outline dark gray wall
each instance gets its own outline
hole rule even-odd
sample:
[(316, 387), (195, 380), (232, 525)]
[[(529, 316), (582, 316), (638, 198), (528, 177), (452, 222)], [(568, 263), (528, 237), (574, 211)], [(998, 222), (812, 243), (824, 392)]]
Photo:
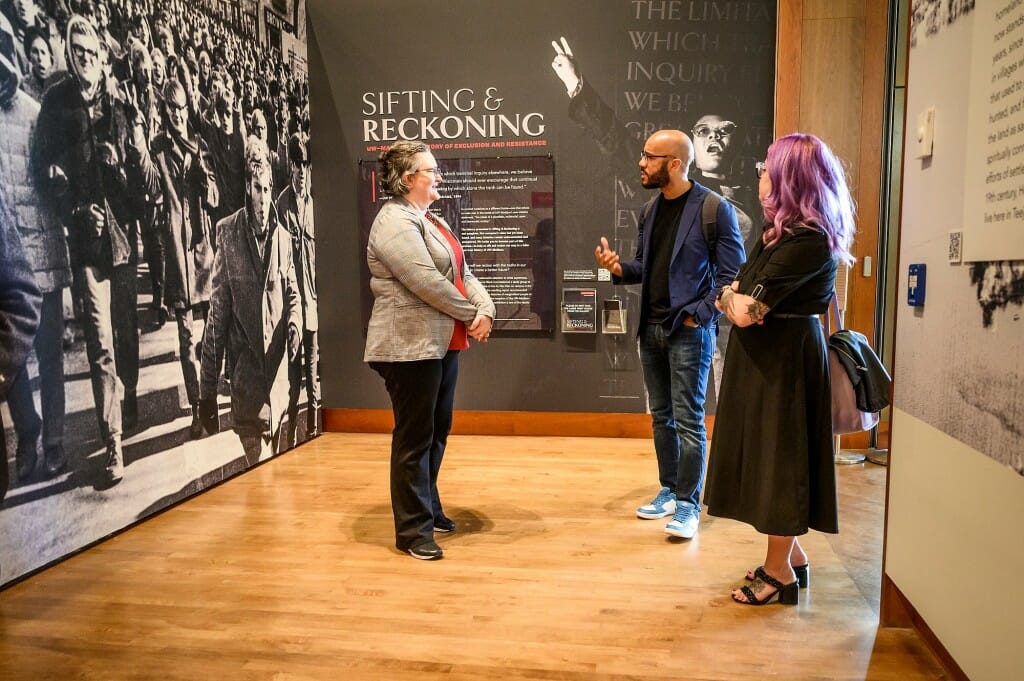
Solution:
[[(588, 131), (570, 119), (567, 93), (552, 69), (553, 41), (565, 35), (587, 84), (614, 110), (622, 133), (628, 120), (653, 129), (672, 126), (688, 130), (700, 114), (723, 109), (746, 124), (750, 156), (762, 157), (770, 138), (774, 74), (775, 3), (681, 3), (677, 17), (637, 17), (637, 6), (628, 0), (486, 3), (458, 0), (432, 5), (402, 0), (384, 5), (367, 0), (338, 3), (310, 0), (309, 46), (315, 194), (324, 404), (328, 408), (386, 408), (388, 403), (381, 379), (362, 362), (364, 337), (360, 308), (360, 261), (366, 256), (358, 247), (357, 166), (376, 157), (362, 138), (363, 92), (496, 87), (503, 100), (501, 113), (540, 112), (544, 117), (546, 147), (517, 150), (434, 150), (437, 158), (552, 154), (555, 167), (556, 299), (560, 299), (562, 270), (594, 268), (593, 249), (601, 235), (618, 236), (620, 251), (635, 250), (635, 212), (649, 194), (635, 185), (641, 138), (620, 134), (615, 151), (606, 154)], [(624, 336), (542, 333), (495, 334), (487, 345), (476, 345), (462, 355), (457, 408), (475, 410), (642, 412), (645, 407), (641, 374), (635, 346), (638, 293), (597, 282), (565, 286), (595, 286), (600, 300), (616, 294), (626, 299), (632, 333)], [(652, 32), (676, 41), (674, 48), (637, 50), (630, 30)], [(626, 92), (659, 92), (663, 110), (631, 111)], [(630, 77), (632, 61), (676, 75), (672, 82)], [(755, 14), (702, 15), (706, 10), (733, 5), (755, 5)], [(689, 103), (686, 110), (666, 111), (670, 96)], [(632, 184), (631, 197), (618, 190), (620, 178)]]

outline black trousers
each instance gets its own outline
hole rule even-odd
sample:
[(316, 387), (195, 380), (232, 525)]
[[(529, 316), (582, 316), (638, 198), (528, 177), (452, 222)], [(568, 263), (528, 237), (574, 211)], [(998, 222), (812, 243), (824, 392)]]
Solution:
[(407, 362), (373, 362), (369, 365), (383, 377), (391, 400), (395, 423), (392, 436), (390, 482), (397, 548), (404, 551), (433, 540), (433, 518), (443, 512), (437, 489), (437, 479), (451, 426), (455, 390), (458, 374), (458, 351), (449, 351), (442, 359)]

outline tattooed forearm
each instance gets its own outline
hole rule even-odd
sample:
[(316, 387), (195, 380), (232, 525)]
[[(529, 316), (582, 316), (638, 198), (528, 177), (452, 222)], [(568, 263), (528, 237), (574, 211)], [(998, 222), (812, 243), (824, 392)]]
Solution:
[(723, 312), (732, 323), (738, 326), (743, 327), (753, 324), (762, 324), (770, 309), (767, 305), (745, 294), (736, 293), (731, 287), (725, 287), (719, 299), (719, 305)]
[(762, 321), (769, 310), (768, 306), (758, 301), (754, 300), (747, 307), (747, 314), (755, 323)]
[(732, 305), (734, 290), (730, 287), (725, 287), (720, 298), (720, 303), (726, 316), (732, 321), (734, 321), (734, 314), (732, 309)]

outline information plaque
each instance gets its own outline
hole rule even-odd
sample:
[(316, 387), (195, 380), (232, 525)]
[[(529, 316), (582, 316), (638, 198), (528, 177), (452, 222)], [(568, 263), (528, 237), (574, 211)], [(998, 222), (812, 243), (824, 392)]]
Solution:
[[(553, 330), (555, 291), (553, 161), (548, 156), (437, 160), (441, 172), (440, 197), (430, 208), (431, 212), (441, 215), (452, 228), (463, 248), (470, 269), (488, 291), (496, 306), (495, 330)], [(374, 162), (360, 165), (361, 193), (362, 246), (364, 250), (373, 218), (382, 202), (392, 199), (375, 187), (376, 171)], [(364, 318), (368, 319), (372, 303), (367, 284), (364, 288)]]

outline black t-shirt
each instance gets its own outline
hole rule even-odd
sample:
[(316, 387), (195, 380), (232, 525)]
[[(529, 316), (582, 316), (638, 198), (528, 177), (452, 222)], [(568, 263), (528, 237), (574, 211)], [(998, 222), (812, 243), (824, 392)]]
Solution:
[(673, 200), (660, 196), (654, 218), (649, 252), (646, 256), (650, 262), (647, 281), (647, 303), (645, 319), (649, 323), (662, 323), (671, 316), (671, 303), (669, 287), (669, 268), (680, 219), (690, 191), (689, 190)]

